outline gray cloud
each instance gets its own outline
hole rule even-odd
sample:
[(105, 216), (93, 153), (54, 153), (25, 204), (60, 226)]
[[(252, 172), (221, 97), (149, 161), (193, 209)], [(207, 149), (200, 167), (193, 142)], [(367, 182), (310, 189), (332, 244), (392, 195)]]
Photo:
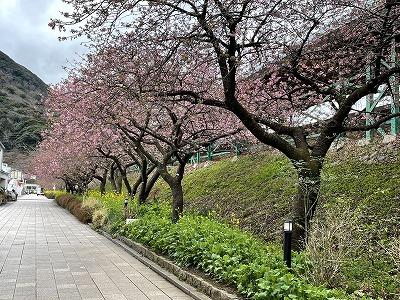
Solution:
[(67, 76), (62, 66), (67, 66), (69, 61), (79, 60), (79, 55), (85, 53), (86, 49), (76, 40), (59, 42), (57, 38), (58, 33), (50, 29), (47, 24), (51, 18), (59, 17), (58, 11), (62, 9), (63, 5), (61, 0), (0, 0), (0, 50), (7, 54), (18, 63), (29, 69), (47, 83), (56, 83)]

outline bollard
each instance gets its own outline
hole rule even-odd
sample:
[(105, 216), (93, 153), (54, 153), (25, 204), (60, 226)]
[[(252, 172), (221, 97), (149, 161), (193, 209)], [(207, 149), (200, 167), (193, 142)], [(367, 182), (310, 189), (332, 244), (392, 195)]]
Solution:
[(284, 261), (285, 261), (288, 268), (291, 268), (291, 253), (292, 235), (293, 223), (291, 219), (287, 219), (284, 223), (284, 241), (283, 239), (284, 246), (283, 244), (284, 250)]
[(126, 220), (128, 216), (127, 217), (128, 213), (128, 199), (127, 197), (124, 201), (124, 214)]

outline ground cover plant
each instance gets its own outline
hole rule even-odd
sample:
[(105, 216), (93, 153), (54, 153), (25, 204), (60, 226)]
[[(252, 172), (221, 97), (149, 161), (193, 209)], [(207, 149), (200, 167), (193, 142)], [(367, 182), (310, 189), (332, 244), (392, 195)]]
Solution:
[[(103, 194), (97, 191), (89, 191), (87, 195), (83, 201), (83, 205), (91, 212), (92, 216), (92, 222), (95, 228), (102, 228), (109, 231), (109, 227), (117, 226), (124, 219), (125, 215), (124, 206), (124, 202), (127, 197), (126, 194), (119, 194), (112, 192), (107, 193)], [(134, 201), (130, 201), (128, 211), (131, 212), (135, 210), (136, 206)]]
[(169, 209), (166, 203), (157, 204), (157, 203), (140, 208), (139, 220), (132, 224), (121, 227), (119, 233), (149, 246), (156, 251), (168, 256), (181, 265), (195, 267), (209, 274), (216, 279), (234, 285), (242, 295), (255, 299), (346, 299), (347, 297), (342, 293), (324, 288), (307, 284), (300, 275), (305, 269), (304, 255), (295, 255), (294, 260), (293, 273), (289, 272), (283, 261), (281, 248), (277, 245), (268, 245), (246, 233), (206, 216), (191, 214), (186, 215), (176, 224), (172, 223), (168, 213)]

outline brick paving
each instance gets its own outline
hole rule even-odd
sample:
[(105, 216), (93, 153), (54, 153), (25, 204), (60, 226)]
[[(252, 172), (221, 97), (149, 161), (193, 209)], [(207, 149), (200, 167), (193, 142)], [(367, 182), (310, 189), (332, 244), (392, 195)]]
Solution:
[(46, 300), (57, 299), (115, 299), (186, 300), (193, 299), (131, 256), (121, 248), (80, 222), (65, 210), (56, 205), (53, 201), (40, 196), (23, 196), (16, 202), (0, 206), (0, 299), (42, 299)]

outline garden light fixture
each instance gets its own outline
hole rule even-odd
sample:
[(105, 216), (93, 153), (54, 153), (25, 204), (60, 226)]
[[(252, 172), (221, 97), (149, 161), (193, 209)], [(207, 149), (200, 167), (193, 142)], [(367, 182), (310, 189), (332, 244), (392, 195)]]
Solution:
[(128, 216), (128, 198), (125, 198), (124, 203), (124, 214), (126, 220)]
[(290, 219), (286, 219), (288, 220), (285, 220), (283, 228), (284, 232), (284, 238), (283, 242), (284, 252), (284, 261), (285, 261), (288, 268), (291, 268), (291, 247), (292, 237), (293, 225), (293, 221)]
[(292, 229), (293, 223), (291, 219), (287, 219), (286, 221), (285, 219), (284, 226), (284, 232), (292, 232)]

